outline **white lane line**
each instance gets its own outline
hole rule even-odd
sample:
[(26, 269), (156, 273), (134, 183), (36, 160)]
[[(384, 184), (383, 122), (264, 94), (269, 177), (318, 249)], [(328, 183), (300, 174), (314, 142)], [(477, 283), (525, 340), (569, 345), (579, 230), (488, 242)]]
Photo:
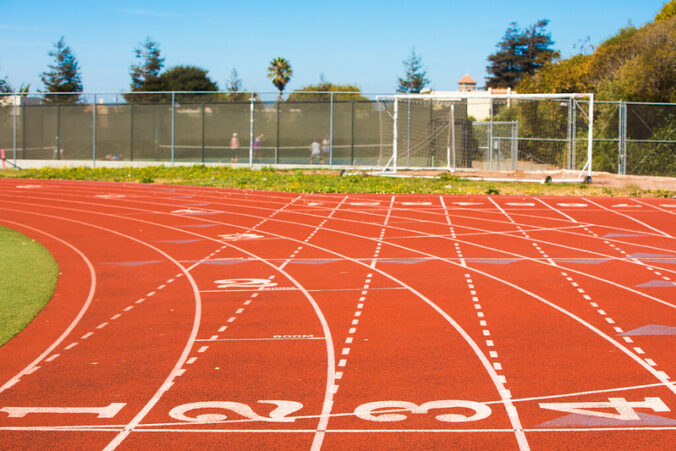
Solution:
[(82, 251), (60, 238), (36, 228), (12, 221), (3, 219), (3, 222), (12, 224), (32, 230), (63, 244), (75, 252), (84, 262), (89, 272), (90, 280), (89, 290), (86, 298), (82, 306), (75, 317), (57, 339), (52, 342), (40, 355), (0, 387), (0, 393), (1, 393), (18, 383), (24, 374), (30, 374), (41, 367), (37, 364), (51, 354), (53, 350), (61, 344), (77, 325), (88, 309), (93, 299), (97, 283), (96, 273), (91, 262)]
[(69, 350), (78, 345), (78, 342), (74, 342), (70, 344), (63, 349)]
[(45, 359), (45, 361), (50, 362), (54, 360), (60, 356), (60, 354), (56, 353)]
[(210, 347), (208, 346), (204, 346), (200, 347), (197, 351), (199, 353), (203, 353)]
[(102, 323), (97, 326), (96, 325), (96, 329), (101, 329), (105, 327), (109, 324), (108, 322), (104, 322)]
[(88, 338), (94, 334), (94, 332), (89, 332), (87, 333), (82, 336), (81, 335), (81, 339), (83, 339), (83, 340)]
[(665, 232), (649, 225), (627, 214), (622, 213), (612, 209), (610, 209), (596, 202), (590, 200), (586, 198), (582, 198), (585, 200), (605, 210), (613, 213), (627, 218), (641, 225), (658, 233), (663, 236), (669, 238), (673, 238), (672, 236)]

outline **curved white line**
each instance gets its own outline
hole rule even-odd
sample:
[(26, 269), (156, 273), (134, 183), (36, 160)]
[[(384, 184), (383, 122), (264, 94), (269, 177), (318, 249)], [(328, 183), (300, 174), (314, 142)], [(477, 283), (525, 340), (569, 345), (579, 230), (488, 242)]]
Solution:
[(149, 248), (154, 250), (176, 265), (182, 272), (193, 288), (193, 293), (195, 301), (195, 315), (191, 332), (182, 353), (170, 373), (157, 391), (150, 400), (144, 407), (120, 433), (107, 445), (105, 449), (115, 449), (141, 420), (158, 401), (164, 393), (172, 384), (174, 379), (187, 359), (196, 338), (201, 318), (201, 298), (196, 284), (190, 273), (186, 271), (183, 265), (163, 251), (143, 241), (115, 230), (73, 219), (29, 211), (9, 209), (5, 209), (11, 211), (17, 211), (22, 213), (62, 220), (102, 230), (129, 239)]
[[(404, 282), (389, 274), (377, 268), (372, 268), (367, 264), (319, 246), (309, 243), (305, 244), (340, 257), (379, 273), (389, 279), (405, 288), (428, 305), (448, 322), (468, 344), (479, 359), (491, 379), (503, 402), (509, 419), (512, 424), (520, 449), (525, 450), (529, 449), (523, 428), (518, 417), (518, 412), (510, 400), (510, 394), (502, 385), (495, 370), (481, 349), (477, 344), (461, 326), (437, 305), (425, 296)], [(218, 242), (220, 241), (208, 236), (136, 218), (125, 218), (133, 221), (152, 224)], [(221, 224), (243, 229), (248, 229), (249, 227), (204, 219), (195, 217), (195, 219), (205, 222)], [(264, 232), (270, 235), (300, 243), (302, 241), (272, 233)], [(110, 214), (93, 211), (88, 212), (105, 216), (116, 216)], [(173, 213), (155, 212), (161, 214), (178, 217), (184, 217)], [(64, 207), (55, 207), (67, 210), (83, 211)], [(339, 232), (360, 238), (364, 237), (343, 232)], [(264, 262), (278, 270), (279, 268), (268, 262)], [(138, 210), (130, 207), (121, 207), (129, 209)], [(306, 224), (300, 224), (307, 227), (313, 227)], [(328, 415), (325, 420), (328, 422)], [(233, 248), (237, 247), (230, 244)], [(333, 372), (335, 373), (335, 366)]]
[(654, 231), (668, 238), (673, 238), (672, 236), (635, 218), (626, 214), (608, 208), (600, 204), (583, 197), (583, 199), (605, 210), (616, 214), (624, 217), (644, 226), (645, 227)]
[(12, 224), (26, 228), (42, 234), (61, 243), (70, 248), (81, 258), (87, 266), (90, 276), (90, 288), (84, 303), (80, 310), (68, 326), (57, 339), (52, 342), (41, 354), (23, 369), (0, 387), (0, 393), (8, 389), (19, 382), (20, 378), (24, 375), (32, 372), (33, 368), (50, 354), (54, 349), (60, 345), (76, 326), (90, 306), (93, 299), (96, 288), (97, 280), (95, 271), (91, 262), (83, 252), (68, 242), (49, 233), (33, 227), (25, 225), (21, 223), (4, 219), (0, 219), (4, 223)]

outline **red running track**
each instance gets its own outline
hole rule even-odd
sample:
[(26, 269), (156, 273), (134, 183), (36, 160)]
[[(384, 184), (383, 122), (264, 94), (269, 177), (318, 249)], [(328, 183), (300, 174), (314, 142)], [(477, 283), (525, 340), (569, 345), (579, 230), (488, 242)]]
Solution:
[(53, 299), (25, 330), (0, 349), (0, 444), (2, 448), (128, 449), (146, 448), (309, 449), (669, 449), (676, 441), (676, 387), (671, 378), (676, 369), (676, 199), (648, 199), (417, 195), (322, 195), (151, 185), (0, 179), (0, 222), (45, 244), (60, 265), (61, 276)]

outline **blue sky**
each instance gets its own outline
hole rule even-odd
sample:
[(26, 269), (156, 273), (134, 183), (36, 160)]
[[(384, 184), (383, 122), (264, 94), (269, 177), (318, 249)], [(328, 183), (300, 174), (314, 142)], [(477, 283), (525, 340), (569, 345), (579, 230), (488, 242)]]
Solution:
[(287, 91), (319, 81), (321, 74), (332, 83), (354, 83), (365, 92), (390, 92), (395, 91), (397, 78), (403, 74), (402, 61), (414, 47), (421, 56), (433, 89), (447, 90), (456, 89), (458, 80), (467, 72), (483, 86), (487, 56), (495, 51), (495, 47), (512, 20), (524, 28), (542, 18), (551, 20), (548, 28), (557, 47), (565, 57), (575, 53), (574, 45), (589, 36), (592, 44), (597, 44), (628, 23), (639, 26), (651, 20), (664, 4), (664, 0), (483, 1), (392, 0), (388, 1), (238, 1), (193, 0), (189, 1), (62, 1), (0, 0), (0, 74), (16, 87), (25, 82), (31, 83), (31, 92), (43, 88), (39, 76), (51, 61), (47, 54), (62, 34), (79, 60), (85, 91), (117, 92), (129, 88), (129, 66), (134, 63), (133, 49), (148, 36), (159, 42), (166, 67), (180, 64), (201, 66), (223, 88), (233, 68), (237, 68), (245, 89), (262, 92), (275, 90), (265, 73), (268, 63), (279, 55), (290, 61), (294, 74)]

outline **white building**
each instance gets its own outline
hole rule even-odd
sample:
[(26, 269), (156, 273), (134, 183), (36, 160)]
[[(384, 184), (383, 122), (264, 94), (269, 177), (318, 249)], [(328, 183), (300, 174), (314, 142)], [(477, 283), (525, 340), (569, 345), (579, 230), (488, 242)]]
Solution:
[[(458, 89), (455, 91), (441, 91), (423, 90), (421, 94), (431, 94), (447, 96), (451, 97), (458, 94), (471, 92), (495, 94), (512, 94), (511, 88), (489, 88), (486, 90), (477, 90), (477, 82), (469, 75), (467, 74), (458, 81)], [(468, 115), (479, 121), (488, 120), (490, 116), (490, 99), (484, 98), (467, 98), (468, 110)]]

